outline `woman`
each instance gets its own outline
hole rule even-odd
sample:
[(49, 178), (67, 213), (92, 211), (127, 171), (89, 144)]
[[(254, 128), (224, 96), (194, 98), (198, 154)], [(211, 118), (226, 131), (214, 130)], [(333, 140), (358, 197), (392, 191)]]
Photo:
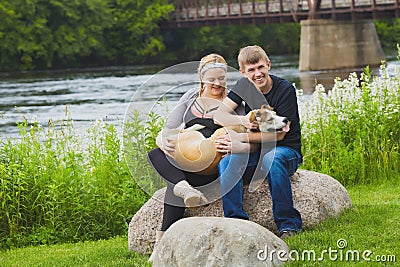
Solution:
[[(207, 139), (217, 129), (222, 126), (214, 124), (213, 117), (221, 102), (226, 97), (227, 71), (227, 64), (224, 58), (217, 54), (211, 54), (202, 58), (199, 65), (198, 70), (200, 81), (200, 89), (196, 88), (187, 92), (182, 96), (177, 105), (168, 118), (163, 131), (182, 127), (187, 128), (196, 124), (204, 125), (206, 128), (199, 130)], [(167, 183), (167, 189), (165, 194), (163, 219), (161, 230), (156, 232), (156, 247), (163, 234), (172, 224), (180, 219), (184, 216), (185, 207), (198, 206), (207, 201), (203, 194), (193, 187), (206, 185), (213, 182), (218, 178), (218, 174), (206, 175), (202, 175), (180, 169), (173, 161), (173, 154), (175, 147), (171, 139), (163, 138), (163, 133), (159, 132), (156, 142), (159, 148), (154, 149), (148, 153), (149, 162), (158, 173)], [(153, 253), (148, 261), (152, 261), (154, 254)]]

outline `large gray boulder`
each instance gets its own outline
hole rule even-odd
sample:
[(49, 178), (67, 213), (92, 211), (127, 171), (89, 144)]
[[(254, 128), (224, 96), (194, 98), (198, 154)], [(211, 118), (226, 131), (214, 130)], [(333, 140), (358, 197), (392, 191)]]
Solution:
[[(311, 171), (303, 170), (298, 170), (291, 178), (294, 204), (301, 214), (303, 222), (303, 229), (310, 229), (325, 219), (339, 215), (344, 210), (353, 207), (350, 198), (345, 188), (335, 179), (327, 175)], [(131, 251), (136, 251), (140, 253), (151, 253), (155, 239), (155, 231), (161, 228), (163, 209), (163, 203), (160, 201), (165, 193), (165, 188), (157, 191), (150, 200), (149, 199), (133, 217), (129, 225), (128, 234), (128, 246)], [(272, 216), (272, 203), (267, 182), (265, 182), (253, 192), (249, 192), (247, 186), (244, 187), (243, 205), (245, 210), (249, 216), (250, 220), (266, 228), (277, 234), (277, 229)], [(202, 216), (209, 217), (223, 217), (223, 212), (221, 200), (220, 199), (208, 205), (203, 206), (195, 210), (187, 210), (186, 217)]]
[(193, 217), (180, 220), (172, 225), (165, 233), (155, 250), (155, 255), (153, 263), (153, 267), (198, 266), (210, 267), (219, 266), (274, 266), (281, 265), (287, 260), (289, 253), (289, 248), (284, 241), (265, 228), (253, 222), (237, 219), (214, 217)]

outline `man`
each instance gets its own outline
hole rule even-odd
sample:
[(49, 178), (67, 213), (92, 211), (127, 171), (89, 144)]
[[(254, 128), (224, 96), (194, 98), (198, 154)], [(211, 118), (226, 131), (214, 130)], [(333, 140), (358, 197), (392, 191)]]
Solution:
[[(277, 115), (285, 117), (291, 122), (289, 132), (282, 131), (263, 133), (258, 131), (249, 131), (245, 133), (232, 133), (216, 140), (217, 151), (228, 154), (219, 162), (219, 170), (224, 216), (234, 218), (249, 219), (242, 206), (243, 180), (247, 183), (252, 176), (256, 176), (259, 172), (255, 172), (257, 164), (261, 165), (262, 176), (267, 178), (273, 205), (274, 220), (278, 228), (280, 237), (284, 238), (302, 230), (302, 222), (300, 213), (294, 208), (290, 180), (290, 176), (294, 174), (302, 160), (301, 149), (301, 135), (296, 93), (293, 85), (288, 81), (273, 75), (269, 74), (271, 63), (265, 51), (260, 46), (248, 46), (241, 49), (238, 57), (238, 61), (241, 73), (244, 77), (238, 80), (216, 114), (213, 120), (223, 125), (243, 124), (247, 129), (254, 130), (259, 126), (257, 121), (252, 123), (248, 120), (251, 109), (259, 109), (262, 104), (267, 103), (273, 108)], [(249, 154), (241, 148), (243, 143), (257, 143), (261, 145), (256, 151)], [(244, 102), (247, 115), (239, 116), (233, 111), (240, 106)]]

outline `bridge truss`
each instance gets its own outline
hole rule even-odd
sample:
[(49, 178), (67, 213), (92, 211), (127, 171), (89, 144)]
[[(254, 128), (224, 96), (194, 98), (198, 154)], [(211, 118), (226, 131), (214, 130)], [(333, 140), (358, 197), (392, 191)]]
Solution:
[(210, 25), (239, 24), (258, 24), (288, 22), (297, 22), (301, 20), (310, 19), (357, 20), (364, 19), (397, 18), (400, 16), (400, 0), (246, 0), (172, 0), (176, 10), (171, 15), (170, 20), (166, 21), (161, 25), (163, 28), (178, 27), (194, 27)]

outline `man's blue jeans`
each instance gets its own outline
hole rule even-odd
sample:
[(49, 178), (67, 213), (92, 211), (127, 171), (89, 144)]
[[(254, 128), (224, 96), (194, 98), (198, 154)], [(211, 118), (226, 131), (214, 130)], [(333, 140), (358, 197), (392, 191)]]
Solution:
[[(302, 160), (301, 155), (295, 150), (291, 148), (283, 146), (277, 146), (268, 152), (262, 155), (261, 166), (261, 172), (265, 174), (268, 181), (273, 205), (273, 210), (274, 220), (280, 232), (287, 230), (300, 231), (302, 226), (301, 214), (294, 208), (293, 203), (292, 192), (290, 180), (290, 176), (294, 174)], [(250, 154), (231, 154), (223, 158), (220, 162), (218, 168), (219, 168), (220, 182), (222, 194), (222, 200), (225, 217), (247, 219), (249, 219), (248, 215), (244, 212), (242, 204), (243, 200), (243, 180), (251, 180), (259, 160), (260, 152), (254, 152)]]

